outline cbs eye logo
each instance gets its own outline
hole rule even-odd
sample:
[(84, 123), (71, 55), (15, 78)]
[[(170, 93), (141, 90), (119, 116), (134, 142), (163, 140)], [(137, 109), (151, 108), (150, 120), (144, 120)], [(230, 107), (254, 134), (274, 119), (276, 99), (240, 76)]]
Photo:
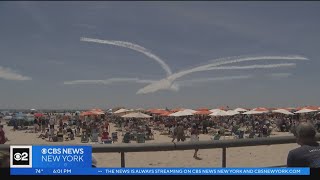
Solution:
[(13, 168), (31, 168), (32, 166), (32, 146), (10, 146), (10, 167)]

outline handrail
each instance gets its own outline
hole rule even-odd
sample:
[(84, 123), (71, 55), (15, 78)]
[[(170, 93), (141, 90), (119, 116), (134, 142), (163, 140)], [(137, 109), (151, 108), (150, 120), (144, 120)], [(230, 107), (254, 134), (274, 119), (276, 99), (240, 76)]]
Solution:
[[(256, 138), (224, 140), (200, 141), (196, 142), (162, 143), (125, 144), (92, 144), (92, 153), (110, 153), (114, 152), (121, 153), (121, 165), (123, 168), (125, 163), (124, 158), (124, 152), (140, 152), (161, 151), (172, 151), (187, 150), (200, 149), (204, 149), (223, 148), (222, 157), (223, 155), (222, 162), (222, 166), (226, 168), (226, 148), (237, 147), (253, 146), (264, 145), (287, 144), (296, 142), (296, 138), (293, 136), (284, 136), (280, 137), (276, 137)], [(9, 150), (11, 144), (4, 144), (0, 146), (0, 150)], [(320, 135), (317, 135), (316, 138), (320, 142)], [(78, 145), (85, 145), (83, 144), (75, 144)]]
[[(283, 144), (295, 143), (296, 141), (295, 137), (291, 136), (284, 136), (280, 137), (275, 137), (257, 138), (249, 139), (251, 138), (243, 139), (221, 140), (215, 140), (193, 142), (163, 143), (148, 143), (126, 144), (92, 144), (92, 153), (102, 153), (109, 152), (107, 153), (118, 152), (135, 152), (166, 151), (185, 150), (202, 149), (225, 148), (237, 147), (252, 146), (264, 145)], [(9, 150), (10, 145), (14, 144), (0, 144), (0, 150)], [(317, 135), (315, 139), (320, 140), (320, 135)], [(89, 145), (87, 144), (74, 144), (77, 145)], [(57, 145), (59, 144), (48, 144), (50, 145)], [(47, 144), (40, 144), (43, 145), (49, 145)], [(23, 145), (28, 145), (26, 144), (20, 144)]]

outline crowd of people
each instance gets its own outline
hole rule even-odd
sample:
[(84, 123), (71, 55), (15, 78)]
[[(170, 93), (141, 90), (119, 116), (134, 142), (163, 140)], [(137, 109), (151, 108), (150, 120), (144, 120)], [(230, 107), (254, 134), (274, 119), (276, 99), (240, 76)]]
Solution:
[[(100, 137), (103, 143), (107, 139), (111, 139), (110, 134), (110, 122), (114, 123), (123, 131), (129, 132), (134, 131), (148, 135), (153, 134), (153, 129), (158, 126), (163, 126), (167, 128), (172, 138), (172, 142), (176, 142), (185, 141), (190, 134), (190, 141), (195, 142), (199, 141), (199, 134), (206, 134), (210, 133), (217, 136), (227, 135), (227, 132), (239, 138), (244, 138), (244, 134), (249, 134), (249, 138), (258, 137), (268, 137), (274, 131), (291, 132), (296, 136), (301, 147), (300, 149), (291, 151), (288, 156), (288, 166), (308, 165), (315, 166), (319, 165), (319, 155), (320, 151), (319, 146), (315, 140), (315, 134), (320, 131), (320, 118), (319, 114), (293, 115), (266, 114), (254, 115), (240, 115), (217, 117), (212, 117), (204, 115), (200, 115), (184, 117), (169, 117), (153, 115), (151, 120), (147, 121), (142, 121), (133, 118), (125, 119), (115, 115), (109, 114), (105, 114), (97, 116), (81, 116), (77, 113), (67, 116), (63, 114), (51, 114), (47, 113), (40, 117), (35, 117), (33, 131), (36, 133), (40, 132), (40, 137), (44, 139), (48, 138), (49, 141), (59, 141), (59, 137), (63, 139), (64, 137), (69, 140), (74, 140), (75, 135), (81, 137), (81, 142), (86, 142), (83, 138), (87, 138), (95, 136), (96, 138)], [(0, 125), (0, 144), (5, 144), (8, 140), (3, 129), (3, 125)], [(198, 149), (195, 149), (193, 157), (199, 160), (198, 153)], [(12, 130), (20, 129), (15, 123)], [(300, 157), (308, 151), (308, 156)], [(219, 138), (212, 138), (217, 141)]]

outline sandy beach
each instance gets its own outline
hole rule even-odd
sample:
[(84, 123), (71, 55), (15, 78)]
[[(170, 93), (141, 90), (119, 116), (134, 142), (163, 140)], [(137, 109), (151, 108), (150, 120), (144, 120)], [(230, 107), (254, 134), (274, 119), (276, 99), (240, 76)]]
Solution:
[[(199, 156), (202, 160), (197, 160), (193, 158), (193, 150), (183, 151), (148, 152), (128, 153), (125, 154), (126, 160), (126, 167), (221, 167), (221, 159), (222, 149), (207, 149), (203, 150), (199, 150)], [(227, 167), (264, 167), (281, 165), (285, 165), (288, 151), (299, 146), (296, 144), (285, 144), (283, 145), (273, 145), (265, 146), (247, 147), (231, 148), (227, 149)], [(82, 144), (79, 137), (72, 141), (56, 142), (49, 142), (38, 137), (40, 133), (26, 133), (26, 131), (11, 131), (12, 127), (5, 126), (4, 128), (6, 135), (10, 140), (5, 144), (50, 144), (54, 145), (75, 144)], [(94, 157), (97, 159), (99, 167), (120, 167), (120, 153), (94, 153)], [(155, 140), (145, 141), (148, 143), (171, 142), (171, 138), (166, 135), (162, 135), (157, 131), (153, 131), (155, 132), (154, 136)], [(210, 136), (201, 134), (199, 136), (200, 140), (210, 140)], [(286, 136), (291, 134), (285, 133), (281, 133), (275, 132), (275, 136)], [(111, 132), (115, 132), (114, 124), (111, 124)], [(121, 143), (122, 138), (120, 131), (119, 136), (119, 141), (115, 143)]]

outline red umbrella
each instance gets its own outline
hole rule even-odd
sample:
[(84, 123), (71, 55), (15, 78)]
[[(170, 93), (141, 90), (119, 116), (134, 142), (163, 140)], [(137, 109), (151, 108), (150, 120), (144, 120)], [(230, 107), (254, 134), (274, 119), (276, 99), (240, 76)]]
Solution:
[(35, 113), (34, 116), (37, 117), (43, 117), (45, 115), (41, 113)]
[(150, 113), (155, 114), (162, 114), (168, 112), (166, 110), (158, 109), (150, 111)]
[(160, 116), (168, 116), (174, 112), (166, 111), (168, 112), (163, 112), (165, 113), (160, 114)]
[(197, 111), (209, 111), (209, 109), (207, 108), (198, 108)]
[(193, 114), (197, 115), (208, 115), (212, 113), (211, 111), (205, 111), (207, 110), (203, 111), (198, 111)]

